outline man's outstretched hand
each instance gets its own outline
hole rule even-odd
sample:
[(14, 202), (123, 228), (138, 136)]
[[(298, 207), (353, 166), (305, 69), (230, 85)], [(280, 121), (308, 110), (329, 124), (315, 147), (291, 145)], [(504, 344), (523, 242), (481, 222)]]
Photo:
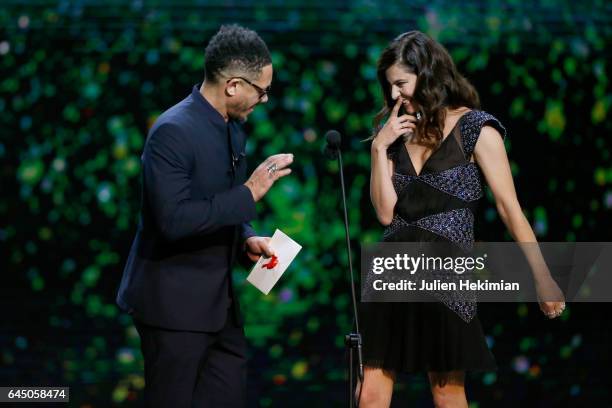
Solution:
[(255, 202), (259, 201), (269, 190), (277, 180), (291, 173), (291, 171), (288, 167), (293, 161), (293, 154), (278, 154), (269, 157), (257, 167), (250, 177), (244, 184), (244, 185), (248, 187), (252, 194)]

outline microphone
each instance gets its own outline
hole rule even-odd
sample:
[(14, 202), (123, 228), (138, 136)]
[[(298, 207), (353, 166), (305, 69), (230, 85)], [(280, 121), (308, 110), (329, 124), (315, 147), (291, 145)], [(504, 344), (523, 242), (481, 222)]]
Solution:
[(330, 130), (325, 134), (325, 138), (329, 146), (336, 149), (340, 148), (341, 138), (341, 137), (340, 133), (336, 130)]
[(325, 139), (327, 143), (324, 149), (324, 154), (328, 159), (332, 160), (337, 158), (341, 143), (341, 137), (340, 133), (336, 130), (328, 130), (325, 135)]
[(233, 164), (236, 165), (243, 159), (246, 157), (246, 153), (245, 152), (241, 152), (236, 156), (232, 151), (232, 156)]
[(228, 174), (233, 173), (234, 173), (240, 161), (246, 157), (246, 153), (244, 152), (240, 152), (237, 156), (232, 149), (231, 154), (231, 168), (232, 169), (228, 170)]
[[(362, 351), (362, 341), (359, 326), (355, 285), (352, 262), (350, 237), (345, 185), (343, 169), (343, 165), (341, 149), (341, 134), (336, 130), (330, 130), (326, 132), (325, 137), (327, 143), (324, 150), (324, 154), (329, 158), (338, 160), (338, 164), (340, 180), (340, 192), (342, 200), (342, 205), (345, 230), (346, 247), (347, 253), (351, 295), (355, 332), (349, 334), (345, 336), (345, 346), (349, 353), (349, 365), (348, 369), (349, 375), (349, 397), (350, 407), (354, 407), (354, 386), (353, 375), (356, 370), (358, 379), (362, 383), (364, 373)], [(354, 361), (355, 357), (357, 361)]]

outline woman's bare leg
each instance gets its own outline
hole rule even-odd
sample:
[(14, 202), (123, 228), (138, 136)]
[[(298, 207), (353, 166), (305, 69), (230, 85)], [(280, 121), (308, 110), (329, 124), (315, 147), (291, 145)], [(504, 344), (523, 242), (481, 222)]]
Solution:
[(451, 371), (449, 372), (429, 372), (428, 374), (435, 407), (438, 408), (467, 408), (468, 406), (464, 385), (465, 377), (465, 371)]
[[(358, 383), (355, 395), (356, 401), (359, 401), (359, 408), (387, 408), (390, 406), (395, 378), (393, 373), (380, 368), (364, 367), (364, 379), (363, 384)], [(361, 397), (359, 394), (361, 389)]]

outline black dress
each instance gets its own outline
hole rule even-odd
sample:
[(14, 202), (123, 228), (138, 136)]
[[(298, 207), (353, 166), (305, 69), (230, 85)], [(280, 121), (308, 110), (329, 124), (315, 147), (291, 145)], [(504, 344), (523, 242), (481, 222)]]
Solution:
[[(383, 242), (414, 242), (449, 241), (461, 248), (470, 248), (474, 241), (474, 215), (478, 202), (483, 196), (483, 177), (478, 166), (470, 160), (482, 126), (487, 125), (494, 126), (505, 138), (506, 131), (498, 120), (486, 112), (474, 110), (463, 115), (450, 133), (424, 164), (421, 173), (417, 175), (404, 144), (400, 141), (389, 148), (389, 155), (395, 165), (393, 184), (398, 197), (392, 223), (385, 229)], [(409, 303), (387, 303), (361, 302), (360, 307), (360, 321), (362, 334), (364, 364), (369, 367), (375, 367), (398, 372), (470, 370), (477, 371), (495, 370), (495, 361), (487, 345), (476, 311), (476, 302), (462, 301), (455, 298), (437, 302)]]

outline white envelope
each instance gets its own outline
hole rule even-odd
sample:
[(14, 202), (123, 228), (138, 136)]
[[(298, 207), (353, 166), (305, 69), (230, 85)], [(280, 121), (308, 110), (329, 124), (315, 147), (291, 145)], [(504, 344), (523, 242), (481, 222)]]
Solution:
[(267, 295), (275, 285), (293, 260), (300, 251), (302, 247), (277, 228), (270, 241), (270, 245), (275, 253), (276, 259), (261, 256), (249, 274), (247, 280), (262, 292)]

